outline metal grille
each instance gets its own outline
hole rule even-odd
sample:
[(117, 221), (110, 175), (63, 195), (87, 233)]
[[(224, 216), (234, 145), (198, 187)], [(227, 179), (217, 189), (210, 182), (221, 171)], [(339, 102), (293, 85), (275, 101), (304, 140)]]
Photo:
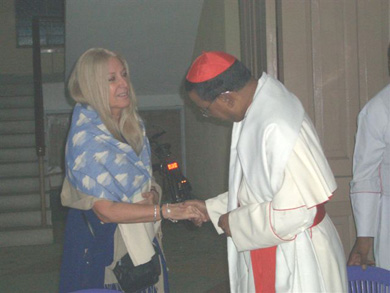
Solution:
[(16, 22), (17, 44), (20, 47), (32, 47), (32, 19), (37, 16), (42, 17), (42, 19), (49, 17), (49, 19), (42, 20), (40, 26), (40, 42), (42, 47), (56, 47), (64, 45), (64, 23), (50, 18), (51, 17), (64, 18), (64, 0), (15, 0), (15, 14)]

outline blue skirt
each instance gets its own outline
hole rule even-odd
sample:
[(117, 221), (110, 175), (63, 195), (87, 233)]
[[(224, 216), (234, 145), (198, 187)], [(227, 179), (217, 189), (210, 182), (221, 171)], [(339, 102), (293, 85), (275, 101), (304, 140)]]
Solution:
[[(59, 293), (73, 292), (84, 289), (105, 289), (104, 281), (105, 267), (110, 265), (113, 261), (114, 241), (114, 234), (117, 227), (117, 223), (102, 223), (92, 210), (84, 211), (76, 209), (69, 209), (65, 228), (63, 254), (60, 275), (60, 282)], [(166, 263), (156, 239), (153, 241), (158, 248), (163, 269), (164, 287), (166, 293), (169, 293), (168, 277)], [(155, 292), (154, 285), (142, 292)], [(91, 234), (91, 230), (88, 226), (87, 221), (91, 225), (94, 235)]]

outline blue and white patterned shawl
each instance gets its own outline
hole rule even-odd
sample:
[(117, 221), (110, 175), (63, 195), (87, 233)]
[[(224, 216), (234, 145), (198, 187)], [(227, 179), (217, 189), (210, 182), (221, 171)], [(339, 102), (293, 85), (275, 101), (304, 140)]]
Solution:
[(98, 114), (92, 107), (81, 104), (76, 104), (73, 112), (72, 121), (67, 140), (65, 156), (66, 175), (70, 183), (81, 192), (95, 197), (102, 198), (117, 202), (127, 202), (132, 203), (134, 199), (134, 195), (142, 193), (143, 186), (148, 183), (152, 177), (151, 158), (150, 146), (142, 124), (144, 135), (144, 144), (141, 152), (138, 156), (130, 145), (121, 142), (114, 138), (102, 122)]

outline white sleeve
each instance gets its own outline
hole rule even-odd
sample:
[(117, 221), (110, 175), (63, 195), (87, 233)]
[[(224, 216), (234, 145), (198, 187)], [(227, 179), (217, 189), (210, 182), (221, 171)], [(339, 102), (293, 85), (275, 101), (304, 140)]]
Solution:
[(307, 208), (304, 206), (298, 208), (286, 210), (277, 210), (272, 207), (272, 202), (266, 202), (262, 203), (256, 203), (244, 206), (232, 211), (229, 216), (229, 222), (232, 238), (238, 250), (243, 251), (269, 247), (277, 245), (281, 243), (294, 240), (297, 234), (312, 226), (316, 213), (316, 208)]
[(351, 182), (351, 194), (358, 193), (366, 193), (367, 195), (381, 192), (380, 175), (380, 167), (386, 146), (384, 139), (384, 130), (388, 125), (388, 121), (386, 118), (386, 113), (382, 113), (381, 107), (371, 107), (363, 109), (358, 118), (358, 130), (356, 136), (356, 140), (353, 161), (353, 179)]
[(370, 194), (368, 193), (351, 193), (351, 200), (353, 211), (356, 227), (357, 233), (357, 237), (375, 237), (376, 233), (378, 224), (378, 213), (380, 198), (380, 193), (374, 193)]
[(297, 235), (312, 226), (317, 212), (316, 206), (329, 200), (333, 191), (336, 187), (333, 176), (317, 139), (312, 133), (310, 125), (305, 129), (303, 128), (286, 165), (282, 186), (273, 196), (272, 201), (260, 203), (255, 200), (256, 196), (252, 195), (250, 189), (244, 180), (242, 192), (249, 194), (246, 202), (242, 202), (241, 207), (231, 212), (229, 218), (229, 223), (233, 241), (239, 251), (270, 247), (284, 242), (293, 241)]
[(356, 135), (356, 139), (353, 162), (353, 177), (351, 184), (350, 196), (357, 230), (357, 236), (362, 237), (374, 237), (377, 230), (378, 220), (378, 212), (380, 197), (382, 189), (381, 182), (381, 165), (386, 146), (384, 135), (385, 131), (388, 126), (388, 114), (386, 114), (385, 107), (378, 101), (372, 100), (373, 103), (368, 104), (360, 113), (358, 119), (358, 130)]
[(205, 201), (206, 206), (210, 219), (218, 233), (219, 234), (221, 234), (225, 232), (218, 226), (218, 222), (221, 215), (227, 213), (228, 199), (228, 191), (217, 196), (212, 198)]

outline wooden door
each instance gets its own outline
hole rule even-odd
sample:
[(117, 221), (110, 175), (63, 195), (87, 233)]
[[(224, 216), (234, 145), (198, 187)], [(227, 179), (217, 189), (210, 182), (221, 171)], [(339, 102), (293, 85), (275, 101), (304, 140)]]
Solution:
[(333, 198), (327, 205), (327, 210), (338, 230), (347, 256), (355, 241), (355, 229), (349, 196), (349, 183), (352, 178), (352, 164), (357, 115), (365, 102), (384, 86), (388, 78), (386, 70), (386, 50), (389, 39), (389, 0), (368, 1), (364, 0), (290, 0), (280, 1), (279, 14), (281, 27), (279, 31), (282, 51), (279, 51), (283, 65), (283, 73), (281, 77), (288, 88), (300, 98), (316, 127), (325, 153), (336, 178), (338, 186)]

